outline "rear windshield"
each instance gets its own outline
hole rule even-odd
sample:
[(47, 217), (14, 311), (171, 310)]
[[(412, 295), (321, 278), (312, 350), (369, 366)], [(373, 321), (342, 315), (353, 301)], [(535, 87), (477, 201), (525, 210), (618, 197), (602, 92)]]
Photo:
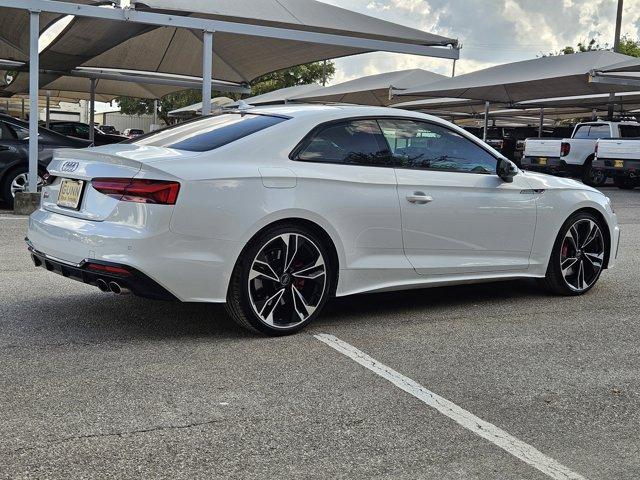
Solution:
[(231, 113), (212, 117), (207, 117), (180, 124), (136, 138), (128, 143), (136, 145), (165, 147), (174, 149), (198, 152), (210, 151), (287, 120), (288, 118), (265, 115)]

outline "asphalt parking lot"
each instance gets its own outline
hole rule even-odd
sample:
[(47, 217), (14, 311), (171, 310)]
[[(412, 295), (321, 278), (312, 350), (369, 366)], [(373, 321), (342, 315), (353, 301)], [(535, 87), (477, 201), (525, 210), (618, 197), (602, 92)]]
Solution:
[[(241, 478), (540, 479), (551, 478), (627, 479), (640, 478), (640, 245), (640, 192), (608, 188), (623, 231), (618, 267), (605, 273), (593, 291), (581, 298), (556, 298), (537, 291), (535, 283), (524, 281), (362, 296), (333, 300), (320, 320), (299, 335), (271, 340), (245, 333), (229, 320), (221, 307), (148, 301), (131, 296), (117, 297), (33, 267), (23, 244), (27, 219), (0, 212), (0, 478)], [(455, 414), (440, 411), (318, 339), (323, 334), (334, 336), (422, 386), (429, 397), (434, 392), (563, 466), (551, 474), (528, 462), (508, 450), (472, 431), (484, 426), (457, 423)]]

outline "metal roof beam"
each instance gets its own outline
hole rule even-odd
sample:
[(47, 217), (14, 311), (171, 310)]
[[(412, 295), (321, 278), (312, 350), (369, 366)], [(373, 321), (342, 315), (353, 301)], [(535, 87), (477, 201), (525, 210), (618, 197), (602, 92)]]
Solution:
[(72, 15), (118, 21), (127, 21), (144, 24), (175, 27), (217, 32), (223, 32), (322, 44), (343, 46), (375, 51), (383, 51), (450, 59), (459, 59), (459, 49), (442, 46), (429, 46), (347, 36), (250, 24), (159, 13), (146, 12), (127, 8), (106, 8), (90, 5), (84, 5), (46, 0), (22, 0), (18, 6), (15, 0), (0, 0), (0, 7), (57, 13), (64, 15)]

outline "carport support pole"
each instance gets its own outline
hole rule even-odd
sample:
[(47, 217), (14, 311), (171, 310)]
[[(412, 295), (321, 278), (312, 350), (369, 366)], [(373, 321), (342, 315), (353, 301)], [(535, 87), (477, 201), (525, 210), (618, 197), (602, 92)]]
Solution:
[(29, 159), (28, 182), (28, 189), (29, 193), (37, 193), (38, 159), (38, 112), (39, 90), (39, 26), (40, 22), (39, 11), (30, 11), (30, 45), (29, 50), (30, 54), (29, 65), (29, 97), (30, 105), (29, 128)]
[(90, 102), (89, 125), (89, 140), (94, 143), (95, 135), (95, 100), (96, 82), (96, 78), (90, 78)]
[(490, 106), (490, 102), (486, 100), (485, 104), (484, 117), (483, 139), (486, 143), (488, 132), (489, 116)]
[(154, 128), (157, 123), (158, 115), (157, 116), (158, 110), (158, 100), (156, 99), (154, 99), (154, 103), (153, 120)]
[(542, 136), (544, 120), (544, 108), (540, 108), (540, 116), (538, 132), (538, 137), (541, 138)]
[(45, 126), (48, 130), (50, 127), (50, 97), (51, 93), (48, 89), (46, 92), (46, 103), (45, 122)]
[(202, 107), (201, 112), (203, 116), (211, 114), (212, 69), (213, 45), (213, 31), (203, 31), (203, 67), (202, 102)]

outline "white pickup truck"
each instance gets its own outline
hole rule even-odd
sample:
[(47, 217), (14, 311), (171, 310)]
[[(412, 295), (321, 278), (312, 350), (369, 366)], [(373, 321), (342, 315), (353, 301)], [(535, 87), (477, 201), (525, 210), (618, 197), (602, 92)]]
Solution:
[(580, 176), (585, 184), (599, 186), (605, 184), (607, 177), (603, 169), (593, 169), (593, 161), (595, 157), (595, 147), (599, 139), (611, 139), (632, 138), (640, 136), (640, 123), (634, 122), (622, 122), (595, 121), (576, 124), (571, 138), (565, 139), (531, 138), (526, 139), (524, 154), (521, 164), (523, 169), (533, 170), (556, 174), (560, 173)]
[(595, 156), (593, 163), (593, 169), (604, 172), (607, 177), (612, 177), (617, 187), (624, 189), (632, 189), (640, 185), (640, 127), (637, 132), (637, 138), (609, 139), (598, 140), (596, 147)]

